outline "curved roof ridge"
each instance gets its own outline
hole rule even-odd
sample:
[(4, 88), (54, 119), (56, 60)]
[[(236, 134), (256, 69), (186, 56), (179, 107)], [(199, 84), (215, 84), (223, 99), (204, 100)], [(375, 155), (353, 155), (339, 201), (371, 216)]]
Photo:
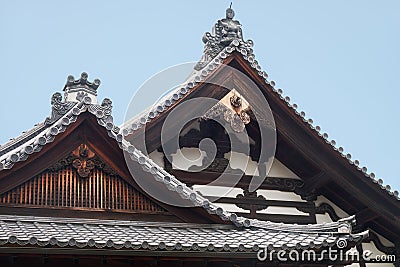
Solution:
[(18, 136), (14, 138), (11, 139), (2, 145), (0, 145), (0, 157), (5, 154), (17, 147), (21, 144), (25, 142), (38, 134), (47, 127), (44, 121), (40, 122), (40, 123), (36, 124), (31, 128), (30, 129), (23, 132)]

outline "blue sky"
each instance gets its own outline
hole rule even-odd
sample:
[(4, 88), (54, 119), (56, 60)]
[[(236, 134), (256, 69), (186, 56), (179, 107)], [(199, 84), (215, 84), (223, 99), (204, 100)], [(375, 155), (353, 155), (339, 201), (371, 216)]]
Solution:
[[(400, 129), (398, 115), (400, 56), (400, 1), (377, 1), (302, 1), (233, 1), (237, 19), (241, 22), (245, 39), (252, 39), (257, 60), (273, 81), (310, 117), (341, 146), (363, 165), (397, 189), (400, 189), (400, 177), (397, 169), (400, 163), (398, 135)], [(83, 70), (89, 73), (89, 80), (100, 77), (99, 100), (107, 96), (113, 100), (113, 113), (117, 124), (122, 122), (126, 108), (133, 93), (149, 77), (169, 66), (199, 59), (203, 49), (201, 38), (204, 32), (209, 31), (217, 19), (223, 18), (230, 1), (109, 1), (0, 1), (0, 73), (2, 101), (0, 107), (1, 121), (0, 144), (18, 135), (44, 119), (50, 112), (50, 96), (57, 91), (61, 91), (69, 74), (78, 77)]]

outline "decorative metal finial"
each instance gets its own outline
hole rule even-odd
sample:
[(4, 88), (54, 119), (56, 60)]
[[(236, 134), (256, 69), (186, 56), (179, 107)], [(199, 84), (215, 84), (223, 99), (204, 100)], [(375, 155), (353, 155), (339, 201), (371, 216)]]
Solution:
[(212, 33), (208, 32), (205, 33), (202, 39), (205, 45), (202, 59), (196, 64), (195, 69), (200, 70), (205, 66), (223, 50), (224, 48), (229, 46), (234, 42), (234, 46), (246, 49), (251, 54), (252, 41), (250, 40), (245, 42), (243, 38), (241, 25), (239, 21), (233, 19), (236, 14), (232, 8), (232, 2), (226, 10), (226, 17), (217, 21), (213, 28)]

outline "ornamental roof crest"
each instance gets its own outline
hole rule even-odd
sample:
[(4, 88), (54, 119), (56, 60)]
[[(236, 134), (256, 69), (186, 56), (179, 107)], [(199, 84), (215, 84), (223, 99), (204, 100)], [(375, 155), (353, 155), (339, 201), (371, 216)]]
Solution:
[(213, 33), (207, 32), (203, 35), (202, 40), (205, 45), (203, 55), (200, 61), (194, 66), (195, 70), (201, 70), (214, 58), (225, 48), (232, 45), (246, 50), (248, 55), (253, 54), (253, 41), (251, 40), (244, 41), (242, 33), (242, 26), (239, 21), (233, 19), (235, 14), (234, 10), (230, 7), (226, 11), (226, 17), (217, 21), (212, 30)]

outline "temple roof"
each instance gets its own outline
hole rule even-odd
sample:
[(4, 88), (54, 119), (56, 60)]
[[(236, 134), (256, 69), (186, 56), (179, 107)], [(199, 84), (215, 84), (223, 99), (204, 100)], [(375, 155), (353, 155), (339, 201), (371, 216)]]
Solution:
[(90, 248), (105, 248), (140, 250), (150, 250), (220, 252), (255, 252), (264, 247), (289, 250), (296, 249), (319, 249), (325, 247), (337, 246), (339, 241), (356, 243), (365, 238), (366, 232), (358, 234), (351, 234), (345, 233), (341, 234), (322, 231), (314, 234), (298, 231), (279, 229), (237, 228), (232, 226), (215, 224), (210, 225), (181, 223), (157, 223), (125, 221), (86, 219), (22, 216), (0, 215), (0, 245), (15, 244), (21, 246), (30, 246), (34, 245), (43, 246)]
[[(294, 103), (289, 96), (285, 96), (282, 89), (275, 88), (275, 82), (269, 79), (268, 74), (264, 71), (258, 63), (253, 52), (253, 41), (250, 40), (244, 41), (242, 36), (235, 38), (229, 43), (221, 43), (219, 33), (206, 33), (207, 38), (203, 37), (203, 42), (205, 42), (205, 47), (203, 55), (201, 59), (194, 69), (191, 75), (177, 88), (168, 93), (153, 105), (149, 107), (120, 126), (124, 137), (141, 128), (148, 123), (156, 119), (167, 110), (175, 103), (186, 97), (190, 92), (196, 90), (199, 84), (207, 80), (220, 66), (224, 65), (226, 60), (235, 54), (239, 54), (262, 79), (267, 87), (271, 87), (274, 94), (281, 99), (282, 103), (288, 107), (292, 114), (297, 117), (310, 129), (335, 153), (346, 160), (349, 164), (366, 178), (371, 180), (379, 188), (395, 199), (400, 200), (399, 190), (394, 189), (389, 185), (384, 185), (382, 179), (376, 178), (373, 172), (368, 173), (366, 166), (360, 166), (358, 160), (352, 160), (351, 154), (344, 151), (343, 147), (338, 146), (335, 140), (329, 139), (329, 135), (321, 130), (320, 126), (314, 124), (313, 119), (306, 117), (306, 112), (298, 110), (298, 105)], [(219, 21), (215, 24), (214, 29), (218, 27)]]
[[(282, 95), (282, 90), (276, 89), (274, 81), (269, 81), (267, 73), (262, 70), (254, 56), (251, 41), (244, 41), (241, 35), (228, 43), (217, 43), (220, 50), (214, 55), (209, 53), (208, 47), (219, 40), (212, 35), (207, 35), (205, 53), (202, 59), (182, 86), (169, 93), (153, 106), (138, 115), (120, 128), (114, 125), (111, 113), (111, 100), (105, 98), (101, 104), (97, 104), (96, 91), (100, 82), (87, 83), (87, 75), (82, 74), (83, 79), (76, 80), (69, 77), (64, 91), (74, 93), (62, 100), (61, 93), (55, 93), (52, 98), (52, 113), (46, 120), (20, 136), (0, 147), (0, 170), (11, 169), (17, 162), (26, 160), (31, 154), (39, 152), (43, 147), (53, 142), (56, 137), (74, 123), (80, 114), (87, 112), (96, 117), (99, 125), (107, 130), (109, 137), (115, 140), (123, 151), (127, 152), (133, 160), (142, 166), (144, 171), (151, 173), (156, 181), (166, 186), (171, 192), (191, 201), (197, 206), (201, 206), (211, 214), (215, 214), (223, 220), (232, 222), (234, 226), (221, 229), (207, 228), (208, 237), (196, 242), (196, 235), (190, 240), (190, 234), (199, 230), (198, 226), (188, 225), (184, 228), (168, 226), (145, 226), (131, 222), (92, 220), (94, 221), (15, 216), (0, 216), (0, 243), (19, 243), (24, 245), (30, 242), (41, 245), (100, 246), (110, 246), (115, 248), (128, 245), (134, 249), (131, 237), (136, 236), (137, 248), (146, 249), (150, 247), (150, 243), (141, 243), (137, 240), (149, 239), (154, 236), (154, 245), (159, 247), (165, 241), (164, 228), (174, 234), (174, 249), (178, 249), (177, 244), (187, 242), (187, 248), (191, 250), (195, 243), (207, 246), (219, 247), (231, 249), (230, 244), (237, 244), (237, 240), (229, 239), (231, 235), (246, 233), (257, 238), (247, 240), (243, 245), (247, 244), (249, 251), (256, 246), (264, 245), (281, 233), (283, 236), (278, 238), (275, 243), (288, 238), (295, 240), (288, 243), (295, 247), (303, 241), (306, 248), (312, 244), (334, 245), (338, 238), (342, 237), (358, 241), (366, 234), (352, 234), (352, 225), (355, 221), (352, 217), (332, 223), (305, 225), (274, 223), (241, 217), (225, 210), (217, 204), (212, 203), (162, 168), (127, 141), (123, 137), (135, 131), (155, 119), (170, 108), (175, 102), (183, 98), (194, 90), (223, 64), (226, 59), (239, 54), (263, 80), (291, 111), (293, 115), (298, 117), (336, 153), (349, 161), (347, 162), (399, 201), (398, 191), (392, 191), (372, 174), (368, 174), (365, 167), (358, 167), (358, 161), (351, 161), (349, 154), (345, 155), (342, 148), (338, 148), (333, 140), (329, 142), (327, 133), (321, 133), (319, 126), (314, 126), (313, 121), (305, 118), (305, 113), (297, 111), (297, 105), (290, 102), (290, 98)], [(90, 225), (92, 235), (82, 239), (78, 231), (85, 229), (85, 225)], [(96, 243), (103, 235), (108, 235), (109, 240)], [(32, 230), (28, 240), (26, 234), (20, 235), (27, 229)], [(130, 233), (125, 239), (121, 239), (121, 231)], [(63, 231), (68, 228), (69, 236), (63, 236)], [(51, 235), (52, 231), (61, 236)], [(261, 239), (256, 233), (266, 237)], [(79, 90), (81, 84), (85, 90)], [(160, 236), (154, 235), (159, 232)]]
[[(101, 105), (97, 104), (92, 104), (92, 98), (87, 95), (78, 94), (76, 98), (77, 102), (53, 102), (53, 110), (63, 112), (52, 112), (52, 116), (48, 118), (52, 123), (45, 129), (40, 131), (14, 149), (1, 156), (2, 167), (8, 169), (12, 168), (18, 161), (26, 160), (30, 154), (41, 151), (42, 147), (54, 141), (57, 135), (65, 131), (69, 126), (75, 122), (80, 114), (88, 112), (96, 116), (98, 124), (106, 129), (110, 138), (114, 139), (124, 151), (128, 153), (132, 159), (142, 166), (144, 171), (151, 173), (155, 180), (166, 186), (171, 192), (179, 195), (184, 199), (189, 199), (196, 206), (201, 206), (211, 214), (215, 214), (225, 221), (231, 221), (235, 226), (248, 228), (253, 226), (262, 229), (266, 229), (280, 231), (290, 231), (304, 233), (341, 233), (350, 234), (352, 230), (352, 225), (355, 221), (353, 217), (348, 218), (337, 222), (311, 225), (284, 224), (245, 218), (225, 210), (218, 205), (211, 202), (200, 194), (189, 187), (170, 174), (122, 137), (121, 129), (114, 125), (111, 113), (111, 101), (107, 98), (103, 100)], [(67, 108), (65, 109), (61, 108), (62, 105)], [(58, 98), (57, 92), (55, 95), (58, 100)]]
[[(224, 62), (228, 58), (236, 53), (240, 54), (243, 59), (247, 61), (253, 70), (262, 78), (266, 85), (272, 88), (272, 92), (278, 96), (285, 105), (289, 107), (293, 115), (299, 117), (310, 129), (316, 133), (319, 138), (337, 154), (347, 160), (350, 165), (369, 179), (385, 192), (400, 201), (399, 191), (394, 189), (389, 185), (384, 185), (382, 179), (376, 179), (374, 172), (368, 173), (366, 166), (359, 166), (359, 160), (351, 160), (351, 153), (345, 153), (343, 148), (338, 146), (335, 140), (329, 140), (327, 133), (323, 133), (320, 126), (315, 125), (311, 118), (306, 118), (306, 112), (297, 110), (298, 105), (291, 102), (290, 96), (284, 96), (282, 89), (276, 89), (274, 81), (268, 80), (268, 74), (261, 67), (256, 59), (252, 47), (254, 42), (250, 40), (244, 41), (242, 36), (233, 38), (230, 43), (221, 43), (220, 32), (214, 30), (212, 34), (206, 33), (207, 38), (203, 37), (205, 44), (205, 49), (202, 58), (195, 67), (191, 75), (183, 82), (181, 86), (173, 90), (160, 99), (157, 103), (149, 107), (120, 126), (122, 137), (128, 135), (137, 130), (158, 117), (165, 111), (169, 110), (174, 103), (184, 98), (201, 83), (208, 79), (210, 75), (216, 71)], [(100, 84), (100, 80), (96, 79), (92, 82), (87, 81), (88, 75), (82, 72), (81, 78), (77, 80), (71, 75), (68, 78), (63, 90), (67, 92), (71, 92), (70, 97), (63, 101), (60, 93), (55, 93), (52, 97), (52, 114), (43, 122), (39, 123), (32, 128), (21, 135), (0, 146), (0, 170), (11, 168), (15, 162), (26, 160), (29, 154), (39, 151), (41, 146), (49, 142), (54, 134), (55, 128), (51, 134), (51, 126), (62, 115), (71, 110), (76, 104), (77, 99), (82, 99), (86, 96), (87, 101), (93, 102), (92, 109), (101, 109), (106, 103), (97, 106), (96, 91)], [(219, 48), (210, 53), (209, 46)], [(119, 131), (119, 127), (113, 126), (116, 132)], [(219, 21), (215, 24), (214, 29), (218, 27)], [(112, 116), (107, 116), (108, 120), (112, 120)], [(30, 141), (36, 140), (35, 145)], [(112, 102), (108, 99), (104, 100), (106, 101)], [(43, 138), (48, 138), (47, 142)], [(63, 123), (67, 124), (66, 119)]]

